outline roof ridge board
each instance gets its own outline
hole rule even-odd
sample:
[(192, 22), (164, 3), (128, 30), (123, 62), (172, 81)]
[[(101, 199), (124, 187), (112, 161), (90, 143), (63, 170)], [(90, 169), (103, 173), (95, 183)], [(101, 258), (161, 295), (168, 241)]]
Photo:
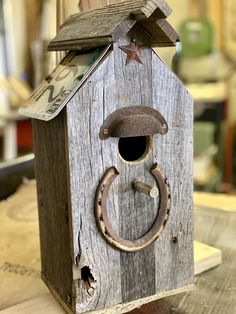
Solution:
[(172, 42), (177, 42), (181, 39), (180, 38), (178, 34), (172, 26), (167, 20), (163, 19), (158, 19), (156, 22), (157, 25), (163, 30)]
[[(107, 10), (111, 11), (111, 8), (117, 9), (117, 8), (126, 6), (128, 11), (129, 10), (132, 14), (132, 8), (137, 9), (137, 10), (141, 9), (144, 14), (145, 14), (147, 18), (154, 14), (156, 10), (162, 11), (162, 18), (166, 18), (167, 17), (172, 13), (172, 9), (171, 8), (165, 0), (127, 0), (121, 2), (103, 6), (93, 10), (92, 11), (98, 11), (96, 12), (103, 11), (104, 14), (104, 9), (109, 9)], [(159, 12), (158, 16), (160, 16), (160, 12)]]
[[(150, 16), (158, 18), (162, 17), (163, 18), (167, 18), (172, 13), (172, 9), (171, 8), (165, 0), (147, 0), (145, 5), (142, 9), (142, 11), (148, 19)], [(160, 12), (157, 12), (158, 11)]]
[[(100, 37), (104, 38), (104, 43), (107, 44), (111, 42), (111, 37), (115, 41), (126, 33), (133, 27), (136, 22), (150, 22), (154, 24), (152, 29), (159, 29), (156, 24), (160, 19), (164, 19), (167, 17), (163, 17), (162, 10), (156, 9), (158, 5), (166, 9), (166, 14), (171, 12), (170, 8), (167, 4), (165, 0), (128, 0), (117, 4), (113, 4), (100, 8), (86, 12), (76, 14), (67, 19), (56, 36), (49, 44), (49, 50), (57, 50), (62, 49), (67, 50), (77, 46), (72, 44), (74, 40), (77, 44), (84, 41), (84, 45), (86, 48), (86, 39), (90, 48), (92, 40), (94, 38), (94, 44), (102, 44), (95, 41), (95, 39)], [(148, 17), (143, 13), (146, 9), (151, 16)], [(71, 44), (67, 47), (68, 39)]]
[(67, 21), (72, 20), (79, 19), (81, 20), (90, 18), (96, 15), (97, 16), (101, 15), (106, 16), (112, 15), (116, 14), (118, 9), (122, 9), (121, 12), (128, 12), (131, 14), (135, 15), (135, 12), (142, 12), (148, 19), (152, 15), (158, 10), (158, 17), (165, 17), (169, 16), (172, 12), (172, 10), (166, 2), (165, 0), (128, 0), (121, 2), (112, 4), (100, 7), (92, 10), (71, 15), (64, 23), (63, 25), (67, 25)]
[[(134, 9), (140, 9), (144, 6), (147, 1), (148, 0), (126, 0), (128, 1), (121, 2), (103, 6), (98, 8), (83, 12), (79, 12), (70, 16), (69, 19), (75, 17), (76, 17), (80, 19), (86, 18), (84, 19), (90, 18), (90, 16), (97, 15), (101, 15), (99, 14), (106, 15), (112, 15), (115, 13), (117, 13), (117, 9), (122, 8), (123, 10), (121, 11), (126, 11), (131, 12), (133, 8)], [(66, 23), (66, 22), (67, 21), (63, 22)]]
[(171, 25), (166, 19), (159, 19), (155, 22), (149, 19), (147, 20), (140, 21), (141, 25), (151, 34), (154, 46), (162, 46), (160, 47), (174, 46), (179, 40), (179, 36), (175, 30)]

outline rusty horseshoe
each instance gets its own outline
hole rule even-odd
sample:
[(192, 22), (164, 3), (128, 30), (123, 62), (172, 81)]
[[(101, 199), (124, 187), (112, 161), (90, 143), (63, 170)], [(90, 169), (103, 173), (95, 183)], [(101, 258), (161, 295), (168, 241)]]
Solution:
[(117, 234), (114, 230), (109, 219), (107, 211), (107, 200), (110, 188), (115, 179), (119, 174), (119, 173), (115, 167), (112, 167), (107, 170), (100, 182), (96, 192), (95, 207), (95, 215), (98, 228), (105, 240), (111, 245), (116, 248), (126, 252), (136, 252), (142, 250), (154, 242), (161, 234), (167, 222), (169, 215), (171, 202), (171, 198), (170, 187), (167, 179), (164, 172), (158, 164), (156, 164), (152, 167), (151, 172), (156, 181), (159, 191), (159, 204), (158, 213), (156, 217), (155, 221), (151, 229), (142, 237), (136, 240), (130, 241), (124, 239)]

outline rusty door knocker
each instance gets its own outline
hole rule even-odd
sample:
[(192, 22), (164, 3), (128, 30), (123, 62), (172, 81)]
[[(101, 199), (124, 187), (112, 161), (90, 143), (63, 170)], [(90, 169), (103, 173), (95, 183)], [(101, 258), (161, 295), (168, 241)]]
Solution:
[[(165, 175), (165, 174), (158, 164), (156, 164), (152, 167), (151, 172), (157, 184), (159, 192), (159, 204), (158, 213), (156, 217), (155, 221), (151, 229), (144, 236), (139, 239), (131, 241), (124, 239), (117, 234), (114, 230), (108, 216), (107, 209), (107, 200), (110, 188), (115, 179), (119, 174), (119, 173), (115, 167), (109, 168), (101, 180), (97, 189), (96, 195), (95, 206), (95, 215), (98, 228), (105, 239), (114, 247), (127, 252), (136, 252), (141, 250), (145, 248), (154, 242), (161, 234), (168, 220), (171, 202), (171, 197), (169, 184)], [(155, 189), (150, 189), (149, 193), (154, 193), (153, 196), (150, 194), (151, 197), (155, 197), (156, 193)]]

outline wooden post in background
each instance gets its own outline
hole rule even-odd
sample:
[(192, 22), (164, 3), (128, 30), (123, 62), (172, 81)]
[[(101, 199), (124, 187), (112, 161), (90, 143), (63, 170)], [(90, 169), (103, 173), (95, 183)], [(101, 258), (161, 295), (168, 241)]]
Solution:
[(191, 0), (190, 3), (190, 16), (193, 17), (206, 17), (207, 15), (208, 8), (207, 1), (205, 0)]
[(122, 2), (122, 0), (80, 0), (79, 3), (79, 7), (80, 11), (86, 11), (97, 8), (102, 6), (111, 4), (116, 3)]
[[(65, 18), (65, 0), (57, 0), (57, 17), (56, 26), (57, 32), (58, 32), (62, 23), (64, 22)], [(65, 54), (64, 52), (57, 52), (56, 55), (56, 63), (58, 64), (61, 60)]]
[(65, 0), (57, 0), (57, 32), (58, 32), (62, 23), (64, 22), (65, 18)]
[(216, 39), (218, 47), (221, 48), (223, 47), (223, 28), (224, 30), (223, 23), (223, 16), (224, 12), (223, 7), (223, 0), (209, 0), (207, 1), (208, 5), (208, 17), (213, 24), (216, 32)]
[(189, 12), (191, 17), (204, 17), (209, 19), (213, 25), (215, 30), (215, 35), (217, 46), (217, 47), (221, 48), (222, 47), (222, 43), (223, 11), (223, 0), (191, 0), (189, 1), (190, 5), (190, 9)]
[(27, 52), (27, 56), (28, 60), (27, 65), (27, 72), (29, 77), (28, 81), (33, 87), (35, 84), (35, 60), (33, 60), (32, 49), (33, 44), (36, 42), (39, 36), (40, 30), (40, 19), (42, 12), (43, 1), (41, 0), (26, 0), (25, 4), (26, 6), (27, 31), (27, 40), (28, 44), (26, 48)]

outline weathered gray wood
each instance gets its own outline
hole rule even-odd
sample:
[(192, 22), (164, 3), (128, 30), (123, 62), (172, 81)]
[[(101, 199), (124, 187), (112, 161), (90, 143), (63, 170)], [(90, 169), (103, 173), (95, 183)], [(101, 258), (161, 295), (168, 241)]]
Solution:
[[(67, 107), (68, 143), (70, 178), (74, 259), (77, 263), (74, 267), (73, 273), (77, 300), (77, 313), (115, 306), (119, 303), (129, 302), (165, 291), (180, 288), (193, 282), (192, 185), (192, 99), (183, 86), (150, 48), (142, 51), (143, 65), (134, 62), (124, 68), (126, 56), (117, 46), (129, 43), (127, 39), (114, 45), (114, 50), (82, 87)], [(115, 250), (106, 243), (99, 233), (94, 219), (94, 198), (98, 182), (109, 167), (115, 166), (121, 173), (113, 185), (108, 202), (109, 215), (114, 229), (124, 238), (135, 239), (141, 236), (150, 229), (157, 213), (158, 202), (134, 192), (132, 188), (132, 180), (139, 179), (154, 186), (154, 180), (149, 171), (154, 162), (158, 162), (165, 171), (169, 179), (172, 193), (172, 203), (170, 220), (159, 240), (143, 251), (136, 253), (127, 253)], [(114, 138), (104, 141), (99, 140), (99, 130), (108, 115), (121, 107), (144, 105), (152, 107), (160, 111), (167, 121), (170, 129), (167, 135), (153, 137), (153, 149), (142, 163), (128, 164), (121, 159), (118, 152), (118, 139)], [(81, 268), (88, 266), (94, 279), (89, 286), (80, 278)]]
[(179, 36), (169, 23), (164, 19), (159, 19), (155, 22), (150, 22), (149, 20), (145, 20), (141, 22), (142, 26), (147, 30), (148, 30), (152, 37), (152, 44), (156, 46), (162, 46), (160, 47), (175, 45), (178, 40), (179, 42)]
[(64, 122), (66, 113), (64, 109), (61, 114), (53, 120), (47, 123), (42, 121), (34, 120), (33, 122), (36, 162), (37, 190), (39, 214), (40, 236), (41, 250), (42, 274), (51, 284), (61, 297), (64, 302), (72, 307), (72, 264), (70, 240), (70, 206), (68, 200), (69, 195), (67, 177), (68, 173), (66, 151), (66, 131)]
[[(84, 18), (93, 18), (95, 13), (96, 16), (102, 15), (105, 16), (109, 15), (113, 16), (117, 13), (121, 13), (134, 12), (133, 15), (137, 11), (141, 10), (146, 17), (147, 18), (154, 14), (159, 14), (155, 16), (158, 18), (165, 18), (173, 12), (165, 0), (136, 0), (116, 1), (115, 0), (113, 4), (105, 5), (108, 2), (104, 3), (104, 6), (97, 8), (99, 2), (103, 3), (98, 0), (96, 5), (93, 5), (93, 9), (96, 8), (96, 9), (82, 14)], [(82, 1), (82, 7), (83, 11), (86, 11), (92, 7), (84, 7)]]
[[(138, 1), (130, 0), (124, 2), (113, 4), (100, 8), (94, 10), (73, 15), (63, 24), (61, 29), (48, 46), (49, 50), (79, 50), (108, 44), (115, 41), (127, 34), (137, 21), (141, 21), (145, 28), (147, 22), (147, 30), (151, 32), (151, 36), (154, 40), (154, 43), (159, 42), (171, 45), (176, 42), (172, 32), (167, 31), (166, 23), (160, 22), (157, 27), (156, 20), (159, 19), (164, 19), (171, 13), (171, 9), (164, 0), (151, 0), (147, 1), (141, 0)], [(171, 32), (172, 38), (168, 37)], [(160, 38), (157, 36), (160, 32)]]
[[(193, 151), (192, 147), (193, 139), (193, 123), (193, 107), (192, 98), (185, 89), (180, 81), (176, 79), (175, 75), (169, 71), (168, 74), (163, 63), (153, 62), (152, 71), (154, 75), (153, 82), (153, 106), (162, 111), (163, 116), (167, 119), (169, 127), (169, 131), (166, 137), (158, 137), (156, 144), (158, 148), (157, 161), (162, 165), (163, 169), (168, 169), (167, 176), (170, 182), (172, 197), (171, 215), (165, 233), (155, 245), (156, 249), (156, 288), (162, 290), (166, 288), (166, 285), (173, 285), (178, 288), (188, 283), (193, 273), (193, 248), (192, 244), (193, 238), (193, 207), (192, 200), (193, 186), (192, 171)], [(157, 79), (165, 76), (165, 88), (162, 81)], [(160, 251), (165, 255), (160, 258)], [(164, 268), (162, 258), (166, 261)], [(166, 278), (165, 284), (161, 278)]]
[[(145, 5), (142, 9), (143, 12), (146, 17), (148, 18), (151, 16), (156, 19), (169, 17), (168, 16), (172, 13), (172, 9), (169, 6), (165, 0), (148, 0)], [(158, 10), (156, 9), (157, 7), (158, 9)]]
[[(135, 17), (140, 16), (140, 18), (143, 18), (143, 16), (149, 17), (152, 15), (156, 18), (164, 18), (168, 16), (172, 13), (171, 9), (166, 2), (167, 1), (159, 0), (148, 0), (150, 1), (146, 1), (146, 4), (143, 2), (146, 5), (142, 7), (142, 11), (135, 11)], [(91, 10), (107, 5), (123, 2), (122, 0), (80, 0), (79, 5), (80, 10), (83, 11), (87, 11)], [(156, 10), (157, 5), (159, 8), (159, 10)], [(139, 1), (136, 1), (136, 5), (137, 3)], [(140, 4), (141, 2), (140, 0), (139, 0)]]
[[(35, 279), (28, 277), (33, 263), (35, 268), (39, 267), (38, 237), (37, 222), (36, 196), (34, 182), (21, 187), (17, 193), (6, 201), (0, 203), (1, 226), (0, 235), (5, 241), (1, 242), (0, 263), (0, 283), (1, 298), (0, 303), (0, 308), (6, 310), (0, 310), (1, 314), (11, 314), (15, 313), (36, 314), (48, 313), (52, 314), (65, 313), (47, 292), (47, 288), (41, 287), (39, 278)], [(236, 272), (235, 256), (236, 246), (235, 238), (236, 234), (235, 224), (236, 220), (236, 198), (227, 196), (195, 195), (195, 203), (197, 207), (195, 213), (195, 235), (197, 239), (221, 248), (223, 252), (223, 264), (216, 268), (195, 278), (196, 289), (192, 292), (154, 302), (132, 312), (132, 314), (173, 314), (173, 307), (179, 313), (207, 314), (210, 310), (215, 314), (227, 314), (236, 312), (235, 295), (236, 277), (231, 275)], [(154, 297), (147, 299), (122, 305), (126, 312), (137, 305), (141, 305), (140, 301), (144, 303), (154, 301)], [(118, 307), (101, 311), (100, 313), (120, 313)], [(34, 288), (31, 283), (26, 289), (18, 290), (20, 285), (26, 286), (28, 280), (35, 280)], [(158, 295), (162, 298), (172, 293), (173, 291)], [(3, 266), (6, 259), (14, 264)], [(197, 265), (195, 262), (195, 269), (199, 267), (197, 258)], [(183, 292), (181, 288), (174, 293)], [(24, 265), (24, 270), (18, 265)], [(21, 271), (25, 277), (20, 276)], [(33, 289), (29, 294), (29, 288)], [(42, 293), (46, 294), (42, 296), (38, 296)], [(4, 299), (10, 302), (4, 303)], [(33, 295), (38, 297), (32, 299)], [(10, 217), (15, 219), (11, 221)], [(27, 246), (25, 240), (27, 237)]]
[[(0, 310), (0, 314), (23, 314), (21, 313), (28, 314), (33, 314), (31, 313), (40, 314), (44, 313), (57, 314), (63, 314), (67, 313), (68, 314), (72, 312), (67, 308), (65, 313), (63, 309), (55, 300), (50, 294), (45, 294), (45, 295), (38, 297), (22, 303), (15, 306), (10, 307), (4, 310)], [(118, 305), (114, 307), (97, 311), (90, 312), (90, 314), (119, 314), (126, 313), (145, 304), (149, 303), (162, 298), (177, 294), (182, 294), (185, 292), (190, 292), (195, 289), (192, 284), (191, 286), (171, 291), (161, 293), (158, 295), (126, 304)], [(150, 311), (146, 313), (154, 313)], [(222, 312), (219, 313), (222, 314)]]
[[(159, 313), (172, 314), (175, 308), (177, 313), (206, 314), (210, 313), (219, 314), (227, 314), (236, 313), (235, 291), (236, 283), (236, 278), (234, 275), (236, 271), (235, 257), (236, 251), (236, 241), (235, 243), (236, 231), (235, 227), (236, 221), (236, 212), (224, 210), (224, 206), (220, 210), (218, 205), (219, 201), (213, 194), (211, 198), (213, 208), (207, 208), (206, 200), (200, 209), (197, 205), (195, 212), (195, 238), (198, 240), (218, 248), (222, 250), (223, 262), (219, 267), (200, 275), (195, 278), (196, 289), (191, 293), (179, 295), (174, 297), (163, 299), (148, 305), (144, 306), (138, 310), (138, 314), (144, 314), (151, 313), (155, 314)], [(232, 197), (232, 207), (236, 207), (235, 199)], [(229, 196), (225, 196), (224, 203), (229, 202)], [(137, 314), (135, 310), (129, 314)]]

